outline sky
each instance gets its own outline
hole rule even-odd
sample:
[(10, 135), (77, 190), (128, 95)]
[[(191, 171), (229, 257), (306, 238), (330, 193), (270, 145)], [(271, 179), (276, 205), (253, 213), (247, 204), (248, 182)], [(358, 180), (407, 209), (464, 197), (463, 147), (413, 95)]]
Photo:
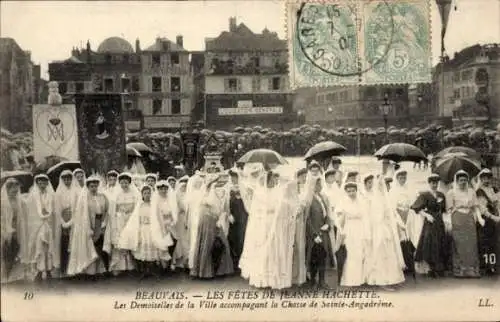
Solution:
[[(139, 37), (142, 49), (153, 44), (156, 37), (161, 36), (175, 41), (176, 35), (183, 35), (185, 49), (190, 50), (203, 50), (205, 37), (215, 37), (223, 31), (228, 29), (229, 16), (235, 16), (238, 23), (243, 22), (254, 32), (260, 32), (265, 28), (277, 32), (280, 37), (285, 38), (284, 18), (284, 7), (282, 2), (277, 0), (255, 1), (245, 0), (193, 1), (129, 1), (125, 2), (115, 1), (0, 1), (0, 36), (14, 38), (21, 47), (32, 52), (32, 60), (37, 64), (42, 64), (42, 77), (48, 78), (47, 68), (50, 61), (68, 59), (73, 46), (85, 46), (88, 39), (94, 51), (105, 38), (117, 36), (127, 39), (134, 47), (135, 41)], [(500, 0), (453, 0), (458, 8), (455, 12), (452, 7), (445, 42), (445, 46), (449, 55), (470, 45), (500, 42)], [(441, 22), (436, 3), (431, 0), (431, 13), (433, 61), (437, 63), (440, 53), (440, 38)]]

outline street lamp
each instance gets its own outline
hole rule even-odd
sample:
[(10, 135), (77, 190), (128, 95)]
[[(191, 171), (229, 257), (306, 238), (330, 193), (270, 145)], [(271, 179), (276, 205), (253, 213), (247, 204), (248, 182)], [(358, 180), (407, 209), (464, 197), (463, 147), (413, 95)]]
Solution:
[(388, 135), (387, 130), (388, 132), (388, 116), (392, 108), (391, 104), (389, 102), (389, 94), (386, 92), (384, 95), (384, 102), (380, 107), (380, 109), (383, 115), (384, 122), (385, 134), (386, 141), (387, 141)]
[(303, 121), (304, 111), (301, 109), (297, 111), (297, 117), (299, 124), (303, 124), (304, 123)]

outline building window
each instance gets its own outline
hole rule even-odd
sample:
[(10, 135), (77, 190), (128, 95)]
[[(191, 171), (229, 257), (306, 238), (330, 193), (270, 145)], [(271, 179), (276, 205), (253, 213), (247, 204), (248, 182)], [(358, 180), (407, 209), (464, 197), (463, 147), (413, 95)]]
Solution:
[(130, 62), (130, 55), (127, 53), (123, 55), (123, 61), (126, 65), (127, 64)]
[(107, 64), (111, 64), (112, 62), (112, 58), (111, 54), (106, 54), (105, 57), (105, 63)]
[(181, 101), (178, 99), (174, 99), (171, 101), (172, 105), (171, 113), (175, 115), (180, 114), (181, 114)]
[(179, 64), (180, 62), (180, 60), (179, 53), (171, 53), (170, 55), (171, 63), (174, 64)]
[(330, 103), (335, 101), (335, 93), (330, 93), (326, 95), (326, 98), (329, 103), (330, 101)]
[(171, 92), (180, 92), (181, 90), (180, 77), (171, 77)]
[(272, 80), (272, 90), (280, 90), (281, 86), (281, 78), (279, 77), (273, 77)]
[(130, 92), (130, 79), (128, 78), (122, 78), (121, 81), (121, 92)]
[(252, 86), (253, 92), (260, 92), (261, 90), (261, 82), (260, 78), (256, 78), (258, 77), (252, 79)]
[(132, 106), (132, 102), (130, 101), (125, 101), (124, 104), (124, 108), (126, 112), (128, 118), (133, 117), (131, 116)]
[(75, 85), (75, 91), (76, 93), (80, 93), (84, 92), (84, 83), (82, 82), (76, 82)]
[(93, 91), (98, 92), (102, 92), (103, 90), (102, 78), (100, 75), (94, 74), (92, 76), (92, 81), (91, 79)]
[(456, 99), (460, 99), (460, 89), (456, 89), (458, 90), (454, 90), (454, 98)]
[(252, 60), (253, 66), (255, 69), (259, 69), (260, 65), (260, 57), (252, 57)]
[(62, 95), (66, 94), (67, 92), (67, 83), (63, 82), (60, 82), (58, 85), (59, 89), (59, 93)]
[(237, 78), (229, 78), (225, 80), (225, 91), (228, 92), (237, 92), (239, 88), (239, 83)]
[(160, 77), (152, 77), (152, 91), (155, 92), (162, 92), (162, 78)]
[(161, 55), (159, 54), (153, 54), (152, 57), (152, 65), (155, 66), (160, 66), (161, 64)]
[(73, 82), (68, 82), (67, 85), (67, 92), (70, 93), (74, 93), (75, 91), (75, 83)]
[(113, 92), (114, 90), (114, 83), (112, 78), (105, 78), (104, 83), (104, 91), (107, 92)]
[(140, 86), (139, 77), (137, 76), (133, 76), (132, 79), (132, 91), (137, 92), (141, 91), (140, 90)]
[(161, 114), (162, 110), (162, 100), (160, 99), (153, 99), (152, 105), (152, 109), (153, 115), (156, 115)]

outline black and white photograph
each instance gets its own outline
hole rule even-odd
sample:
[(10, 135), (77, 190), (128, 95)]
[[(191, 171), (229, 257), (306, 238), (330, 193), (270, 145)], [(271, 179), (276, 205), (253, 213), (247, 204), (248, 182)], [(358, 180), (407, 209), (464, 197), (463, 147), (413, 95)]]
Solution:
[(0, 2), (0, 115), (1, 321), (491, 321), (500, 318), (500, 0), (347, 0), (9, 1)]

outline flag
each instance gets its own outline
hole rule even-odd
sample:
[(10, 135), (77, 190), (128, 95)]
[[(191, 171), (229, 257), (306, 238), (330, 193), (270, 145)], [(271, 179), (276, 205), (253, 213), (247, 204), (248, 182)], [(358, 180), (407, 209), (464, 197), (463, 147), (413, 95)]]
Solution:
[(451, 11), (452, 0), (436, 0), (441, 18), (442, 23), (441, 32), (441, 51), (443, 54), (445, 50), (444, 43), (444, 39), (446, 32), (449, 17), (450, 9)]
[(86, 173), (93, 173), (102, 175), (113, 169), (120, 170), (125, 168), (127, 159), (126, 154), (126, 148), (125, 125), (123, 114), (120, 94), (75, 94), (77, 120), (79, 139), (79, 148), (80, 162)]
[(56, 105), (41, 104), (33, 106), (32, 114), (33, 116), (33, 155), (35, 162), (39, 163), (44, 161), (46, 157), (54, 156), (69, 160), (78, 160), (78, 141), (75, 105), (70, 104), (66, 105)]

